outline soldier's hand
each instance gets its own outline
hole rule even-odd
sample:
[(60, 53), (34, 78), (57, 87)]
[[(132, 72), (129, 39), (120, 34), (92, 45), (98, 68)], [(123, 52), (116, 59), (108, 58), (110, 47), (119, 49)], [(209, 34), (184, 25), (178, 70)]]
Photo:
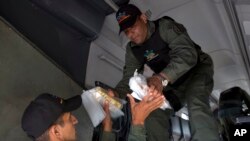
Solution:
[(112, 97), (119, 97), (119, 96), (117, 92), (110, 89), (108, 89), (108, 95)]
[(102, 122), (103, 126), (103, 130), (107, 132), (111, 132), (112, 130), (112, 121), (109, 108), (109, 102), (107, 101), (105, 101), (103, 107), (106, 114), (106, 115), (103, 121)]
[(115, 92), (110, 89), (108, 91), (108, 95), (112, 97), (115, 97), (116, 93), (115, 95)]
[(157, 77), (159, 76), (154, 75), (152, 76), (147, 79), (147, 83), (150, 88), (152, 89), (153, 88), (157, 90), (158, 92), (162, 92), (163, 91), (163, 87), (161, 78)]
[(132, 124), (135, 125), (144, 125), (144, 122), (145, 120), (151, 112), (160, 107), (163, 103), (165, 99), (160, 93), (151, 93), (147, 95), (138, 103), (137, 104), (131, 94), (126, 95), (129, 97), (130, 101), (132, 117)]

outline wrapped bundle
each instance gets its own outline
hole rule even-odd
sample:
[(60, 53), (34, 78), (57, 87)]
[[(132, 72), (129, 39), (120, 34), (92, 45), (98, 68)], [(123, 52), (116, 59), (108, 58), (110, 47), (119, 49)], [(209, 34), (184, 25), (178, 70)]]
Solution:
[[(134, 72), (134, 76), (130, 78), (129, 85), (130, 89), (134, 92), (131, 95), (135, 98), (139, 100), (141, 100), (144, 96), (148, 94), (148, 88), (147, 84), (146, 77), (141, 74), (138, 73), (137, 70)], [(172, 107), (170, 105), (168, 100), (165, 100), (165, 101), (161, 107), (162, 110), (163, 108), (163, 110), (167, 108), (172, 109)]]

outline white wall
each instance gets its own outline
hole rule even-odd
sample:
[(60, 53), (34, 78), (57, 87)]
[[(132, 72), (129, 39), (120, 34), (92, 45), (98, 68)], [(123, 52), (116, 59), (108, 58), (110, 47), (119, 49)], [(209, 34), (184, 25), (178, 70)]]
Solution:
[(115, 19), (115, 14), (110, 14), (112, 15), (107, 16), (104, 22), (101, 32), (96, 40), (91, 43), (89, 55), (87, 68), (86, 79), (85, 83), (87, 87), (93, 87), (95, 81), (100, 81), (113, 87), (118, 83), (122, 76), (122, 72), (124, 64), (124, 58), (125, 50), (126, 49), (122, 48), (121, 41), (123, 39), (120, 39), (118, 32), (119, 29)]
[[(19, 35), (10, 27), (3, 23), (0, 18), (0, 119), (1, 123), (0, 128), (0, 136), (2, 141), (25, 141), (29, 140), (27, 136), (21, 128), (21, 118), (25, 108), (35, 97), (41, 93), (51, 93), (64, 98), (68, 98), (74, 95), (81, 94), (83, 89), (78, 85), (63, 72), (58, 68), (38, 51), (29, 43), (25, 40)], [(79, 139), (88, 141), (91, 140), (93, 128), (89, 119), (83, 107), (82, 107), (74, 113), (79, 121), (77, 127), (80, 133), (79, 135)]]

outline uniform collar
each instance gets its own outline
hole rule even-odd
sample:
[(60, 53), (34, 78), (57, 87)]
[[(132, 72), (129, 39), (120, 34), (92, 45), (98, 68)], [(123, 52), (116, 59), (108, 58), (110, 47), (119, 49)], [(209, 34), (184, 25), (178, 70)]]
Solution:
[[(150, 21), (148, 21), (147, 26), (147, 27), (149, 30), (148, 29), (146, 40), (143, 42), (146, 42), (152, 35), (155, 31), (155, 26), (154, 22)], [(132, 47), (137, 46), (139, 45), (134, 43), (135, 42), (130, 42), (130, 46)]]

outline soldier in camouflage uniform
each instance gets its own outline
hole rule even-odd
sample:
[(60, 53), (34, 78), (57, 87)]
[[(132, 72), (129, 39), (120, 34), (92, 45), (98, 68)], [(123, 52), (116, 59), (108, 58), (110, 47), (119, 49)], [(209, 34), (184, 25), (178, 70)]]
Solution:
[[(172, 103), (178, 103), (178, 99), (182, 104), (186, 103), (188, 107), (189, 116), (191, 128), (191, 132), (192, 140), (205, 141), (218, 141), (219, 139), (218, 130), (209, 105), (209, 96), (213, 88), (213, 63), (211, 57), (202, 51), (200, 47), (191, 40), (184, 26), (176, 22), (171, 17), (163, 17), (155, 21), (149, 21), (145, 15), (136, 6), (129, 4), (121, 7), (116, 14), (116, 18), (120, 27), (120, 32), (124, 32), (125, 34), (130, 40), (126, 47), (125, 64), (123, 72), (123, 77), (117, 85), (115, 89), (119, 97), (125, 98), (126, 94), (130, 92), (128, 84), (130, 77), (132, 77), (135, 70), (137, 69), (142, 72), (145, 63), (156, 73), (152, 77), (148, 78), (148, 85), (151, 86), (159, 91), (165, 91), (166, 95), (171, 92), (175, 96), (179, 98), (171, 101), (169, 96), (165, 97), (170, 100), (173, 106), (176, 111), (181, 107)], [(146, 121), (147, 141), (165, 141), (169, 140), (169, 119), (173, 112), (172, 110), (163, 110), (159, 109), (152, 112)], [(166, 87), (162, 86), (162, 81), (169, 84)]]

